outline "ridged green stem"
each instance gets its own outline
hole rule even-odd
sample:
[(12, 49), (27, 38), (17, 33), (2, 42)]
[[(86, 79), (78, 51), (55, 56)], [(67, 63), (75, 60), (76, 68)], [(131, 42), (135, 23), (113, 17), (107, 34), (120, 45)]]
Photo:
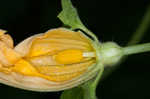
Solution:
[(132, 45), (133, 46), (124, 47), (123, 50), (124, 55), (128, 55), (140, 53), (146, 52), (150, 51), (150, 43), (146, 43), (144, 44)]

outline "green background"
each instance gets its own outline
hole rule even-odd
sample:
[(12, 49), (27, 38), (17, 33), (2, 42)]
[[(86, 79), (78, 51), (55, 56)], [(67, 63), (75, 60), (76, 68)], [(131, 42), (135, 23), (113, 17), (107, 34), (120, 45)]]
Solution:
[[(119, 45), (124, 46), (128, 42), (129, 38), (136, 29), (140, 23), (146, 9), (149, 0), (72, 0), (73, 4), (77, 7), (81, 19), (86, 26), (97, 35), (102, 42), (109, 41), (113, 41), (118, 43)], [(61, 10), (60, 0), (0, 0), (0, 28), (3, 29), (8, 30), (8, 33), (14, 38), (15, 44), (32, 35), (39, 33), (44, 32), (50, 29), (62, 26), (62, 24), (57, 17), (56, 17)], [(150, 68), (149, 70), (150, 64), (150, 53), (142, 53), (144, 54), (133, 55), (128, 58), (121, 66), (117, 71), (113, 72), (113, 74), (108, 77), (101, 82), (97, 89), (97, 96), (102, 99), (150, 99)], [(27, 91), (10, 87), (2, 84), (0, 84), (0, 99), (11, 99), (9, 98), (18, 99), (59, 99), (61, 92), (42, 93), (36, 92)], [(150, 42), (150, 28), (146, 34), (144, 38), (140, 43)]]

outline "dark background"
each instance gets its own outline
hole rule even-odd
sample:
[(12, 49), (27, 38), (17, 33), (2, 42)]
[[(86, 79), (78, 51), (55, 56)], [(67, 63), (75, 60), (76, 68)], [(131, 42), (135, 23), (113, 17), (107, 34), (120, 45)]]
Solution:
[[(86, 26), (95, 33), (96, 33), (101, 41), (113, 41), (118, 43), (119, 45), (123, 46), (128, 42), (129, 38), (139, 25), (148, 5), (148, 0), (72, 0), (73, 4), (77, 7), (81, 19)], [(14, 38), (15, 44), (19, 43), (19, 42), (28, 37), (34, 34), (47, 31), (49, 29), (56, 28), (62, 26), (62, 24), (57, 17), (56, 17), (61, 10), (60, 0), (0, 0), (0, 28), (3, 29), (8, 30), (8, 33)], [(150, 53), (142, 53), (144, 54), (132, 55), (122, 64), (120, 68), (107, 78), (103, 81), (101, 83), (98, 87), (97, 92), (97, 96), (102, 99), (150, 99), (150, 61), (149, 63), (150, 57)], [(11, 99), (9, 98), (18, 99), (59, 99), (59, 97), (61, 92), (42, 93), (27, 91), (10, 87), (2, 84), (0, 84), (0, 99)], [(141, 42), (141, 43), (150, 42), (150, 28)]]

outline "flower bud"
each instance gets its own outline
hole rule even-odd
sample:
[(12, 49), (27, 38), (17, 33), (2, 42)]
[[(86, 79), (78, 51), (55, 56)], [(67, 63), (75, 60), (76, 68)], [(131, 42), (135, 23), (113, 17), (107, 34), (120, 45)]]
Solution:
[(113, 65), (119, 62), (123, 55), (122, 50), (123, 49), (113, 42), (100, 43), (97, 41), (91, 39), (83, 33), (79, 31), (75, 32), (68, 29), (62, 28), (56, 28), (40, 34), (37, 34), (26, 39), (14, 47), (12, 38), (2, 30), (0, 30), (0, 82), (11, 86), (28, 90), (39, 91), (57, 91), (66, 89), (71, 88), (83, 83), (96, 76), (97, 72), (104, 66)]
[[(12, 47), (8, 47), (9, 44), (4, 43), (0, 43), (6, 49), (0, 49), (4, 55), (4, 59), (0, 59), (0, 78), (2, 83), (21, 88), (29, 90), (40, 91), (56, 91), (71, 88), (80, 84), (90, 79), (94, 76), (96, 75), (97, 60), (96, 51), (93, 42), (94, 42), (81, 32), (80, 31), (76, 32), (63, 28), (56, 28), (58, 29), (53, 29), (48, 31), (45, 33), (38, 34), (30, 37), (26, 39), (20, 43), (13, 49)], [(11, 57), (5, 57), (8, 56), (11, 55)], [(5, 60), (7, 62), (4, 64)], [(3, 60), (4, 62), (1, 61)], [(5, 64), (8, 63), (10, 64)]]

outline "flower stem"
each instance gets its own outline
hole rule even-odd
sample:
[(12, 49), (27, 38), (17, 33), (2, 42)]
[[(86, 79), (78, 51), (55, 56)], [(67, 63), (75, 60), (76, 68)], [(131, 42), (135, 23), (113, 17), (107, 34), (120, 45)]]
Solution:
[(146, 43), (144, 44), (140, 44), (126, 47), (123, 48), (123, 51), (124, 55), (128, 55), (135, 54), (139, 53), (146, 52), (150, 51), (150, 43)]
[(143, 37), (149, 26), (150, 22), (150, 5), (149, 5), (145, 14), (141, 23), (137, 29), (136, 32), (134, 32), (132, 37), (130, 39), (127, 45), (132, 45), (138, 43), (140, 40), (141, 42), (141, 40)]

